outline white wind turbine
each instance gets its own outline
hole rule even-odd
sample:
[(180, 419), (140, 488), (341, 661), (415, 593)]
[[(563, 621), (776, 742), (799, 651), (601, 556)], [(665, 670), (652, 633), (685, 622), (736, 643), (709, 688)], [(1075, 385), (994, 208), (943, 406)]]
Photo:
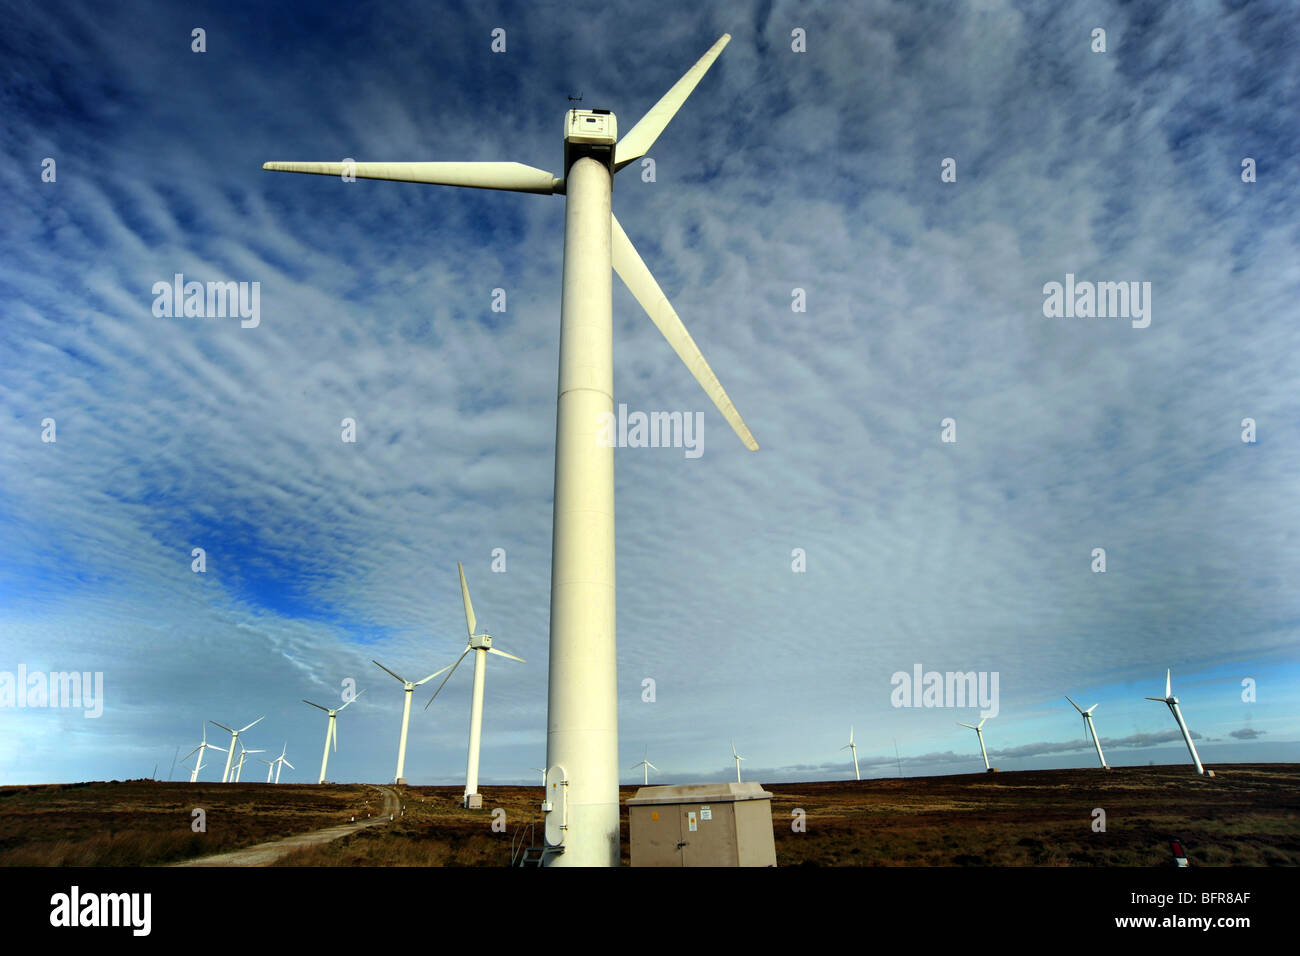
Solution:
[(293, 769), (297, 769), (286, 759), (287, 744), (287, 740), (282, 748), (282, 752), (272, 763), (276, 766), (274, 783), (278, 784), (282, 767), (286, 765)]
[(1181, 713), (1178, 698), (1172, 695), (1171, 684), (1171, 672), (1167, 668), (1166, 691), (1164, 698), (1147, 697), (1146, 699), (1165, 703), (1169, 708), (1177, 723), (1193, 760), (1197, 773), (1203, 775), (1205, 772), (1194, 745), (1192, 738)]
[(200, 771), (203, 767), (203, 762), (204, 752), (208, 749), (212, 749), (221, 752), (225, 752), (224, 748), (211, 744), (206, 741), (206, 724), (203, 724), (202, 742), (197, 746), (183, 758), (185, 760), (197, 753), (198, 758), (192, 772), (190, 782), (196, 782)]
[(648, 761), (648, 743), (642, 761), (634, 765), (629, 769), (635, 769), (639, 767), (643, 768), (643, 785), (648, 785), (648, 773), (651, 768), (658, 772), (658, 768), (652, 763)]
[(389, 669), (372, 658), (374, 664), (403, 684), (404, 688), (404, 698), (403, 711), (395, 778), (395, 783), (403, 786), (406, 782), (404, 775), (404, 763), (406, 750), (411, 703), (414, 688), (422, 685), (448, 669), (445, 667), (418, 681), (409, 681)]
[(741, 779), (740, 762), (745, 759), (736, 752), (733, 739), (731, 742), (731, 747), (733, 758), (736, 764), (737, 782), (742, 782)]
[(274, 769), (276, 765), (275, 761), (258, 758), (260, 762), (262, 762), (268, 766), (268, 772), (266, 782), (267, 784), (271, 784)]
[(1110, 769), (1106, 763), (1103, 754), (1095, 728), (1092, 717), (1092, 713), (1099, 704), (1095, 704), (1085, 711), (1066, 694), (1066, 699), (1070, 702), (1081, 715), (1085, 724), (1086, 729), (1090, 732), (1100, 763), (1102, 769)]
[(240, 782), (242, 775), (242, 769), (247, 755), (266, 752), (263, 749), (249, 750), (244, 749), (241, 743), (241, 751), (239, 759), (236, 766), (235, 777), (235, 783)]
[(988, 718), (986, 716), (981, 719), (978, 725), (969, 725), (958, 722), (958, 726), (966, 727), (976, 731), (979, 741), (983, 758), (987, 771), (991, 770), (982, 736), (982, 726)]
[(450, 672), (426, 705), (426, 710), (447, 682), (466, 655), (472, 650), (476, 652), (475, 656), (466, 786), (462, 803), (465, 807), (476, 808), (481, 807), (481, 798), (477, 791), (486, 655), (490, 653), (520, 662), (524, 659), (492, 647), (492, 637), (486, 633), (476, 634), (475, 629), (477, 624), (462, 566), (457, 562), (468, 633), (467, 646), (455, 663), (448, 668)]
[(858, 761), (856, 753), (856, 746), (854, 742), (854, 732), (852, 724), (851, 726), (849, 743), (839, 749), (850, 749), (852, 753), (855, 772), (855, 779), (860, 781), (860, 775)]
[(529, 768), (532, 770), (539, 772), (541, 775), (541, 785), (545, 791), (546, 784), (545, 780), (546, 772), (545, 768)]
[(331, 709), (304, 699), (303, 702), (328, 713), (328, 722), (319, 780), (320, 785), (325, 783), (331, 742), (337, 752), (337, 736), (336, 725), (337, 715), (364, 693), (364, 689), (348, 700), (339, 708)]
[(235, 745), (238, 741), (239, 734), (243, 733), (264, 719), (264, 715), (248, 725), (237, 730), (225, 726), (215, 721), (209, 721), (232, 734), (232, 739), (227, 754), (227, 759), (223, 774), (222, 783), (229, 782), (231, 766), (234, 756)]
[(545, 866), (618, 866), (620, 853), (620, 817), (617, 700), (613, 443), (607, 425), (613, 420), (612, 267), (749, 450), (759, 447), (691, 336), (611, 211), (613, 174), (645, 155), (730, 40), (725, 33), (620, 140), (615, 115), (607, 110), (569, 110), (565, 122), (564, 177), (512, 162), (372, 163), (265, 162), (267, 170), (566, 195), (556, 436), (548, 700), (546, 845), (558, 852), (543, 855)]

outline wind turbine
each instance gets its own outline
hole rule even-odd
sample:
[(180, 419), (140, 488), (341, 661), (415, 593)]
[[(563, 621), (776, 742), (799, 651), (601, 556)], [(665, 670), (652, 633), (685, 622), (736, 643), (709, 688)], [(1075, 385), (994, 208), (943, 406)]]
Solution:
[(529, 768), (532, 770), (537, 771), (541, 774), (542, 778), (542, 786), (545, 791), (546, 783), (545, 779), (546, 773), (545, 768)]
[(613, 444), (608, 423), (613, 420), (612, 267), (749, 450), (758, 450), (757, 442), (611, 210), (613, 174), (645, 155), (730, 40), (725, 33), (620, 140), (615, 115), (607, 110), (568, 110), (565, 122), (564, 177), (518, 163), (367, 163), (267, 162), (266, 170), (566, 195), (556, 436), (548, 696), (548, 797), (544, 804), (546, 845), (545, 866), (618, 866), (620, 854), (620, 818), (617, 701)]
[(851, 726), (849, 743), (839, 749), (851, 749), (855, 771), (855, 779), (860, 780), (860, 775), (858, 761), (856, 754), (856, 746), (854, 742), (854, 732), (852, 724)]
[(404, 764), (406, 749), (411, 702), (414, 688), (427, 682), (448, 669), (444, 668), (418, 681), (411, 682), (405, 679), (378, 662), (372, 659), (372, 662), (404, 685), (404, 702), (395, 779), (396, 784), (403, 785), (407, 782), (404, 777)]
[(230, 771), (234, 753), (235, 746), (238, 741), (239, 734), (245, 732), (264, 718), (264, 715), (253, 722), (246, 726), (237, 730), (225, 726), (215, 721), (210, 721), (215, 725), (231, 733), (232, 737), (223, 774), (222, 783), (229, 782)]
[(1177, 723), (1193, 760), (1197, 773), (1203, 775), (1205, 772), (1194, 745), (1192, 738), (1183, 718), (1180, 710), (1178, 698), (1172, 695), (1171, 684), (1171, 672), (1167, 668), (1166, 691), (1164, 698), (1147, 697), (1146, 699), (1165, 703), (1169, 708)]
[(324, 784), (326, 779), (327, 766), (331, 742), (337, 752), (337, 743), (336, 720), (339, 713), (357, 699), (365, 691), (363, 690), (345, 702), (340, 708), (331, 709), (304, 699), (302, 701), (325, 712), (329, 716), (320, 773), (319, 784)]
[(643, 760), (629, 769), (635, 769), (638, 767), (643, 767), (643, 785), (648, 785), (648, 773), (649, 769), (655, 769), (657, 773), (659, 769), (648, 760), (648, 745), (647, 743)]
[(734, 738), (731, 742), (731, 748), (734, 759), (736, 763), (737, 783), (741, 782), (740, 763), (742, 760), (747, 759), (737, 754), (734, 744)]
[(237, 763), (235, 775), (235, 783), (240, 782), (242, 775), (242, 769), (247, 755), (265, 752), (263, 749), (249, 750), (244, 750), (242, 743), (240, 757)]
[(275, 766), (276, 766), (275, 761), (267, 760), (262, 758), (258, 758), (260, 762), (265, 763), (268, 767), (268, 772), (266, 781), (267, 785), (272, 783), (272, 777)]
[(1105, 761), (1096, 731), (1093, 723), (1092, 714), (1098, 704), (1095, 704), (1085, 711), (1066, 694), (1066, 698), (1081, 715), (1085, 724), (1086, 729), (1090, 732), (1100, 763), (1102, 769), (1110, 769)]
[(427, 709), (467, 654), (472, 650), (476, 652), (474, 668), (474, 679), (472, 699), (466, 786), (463, 798), (463, 805), (468, 808), (481, 808), (481, 797), (477, 791), (486, 655), (490, 653), (521, 662), (526, 662), (521, 658), (493, 647), (491, 636), (485, 633), (475, 634), (477, 624), (462, 566), (457, 562), (468, 633), (467, 646), (455, 663), (446, 669), (450, 672), (426, 705)]
[(287, 748), (287, 740), (282, 748), (282, 752), (273, 762), (276, 766), (274, 783), (279, 784), (280, 773), (283, 765), (287, 765), (292, 769), (296, 769), (287, 759), (285, 755)]
[(202, 742), (188, 753), (184, 759), (187, 760), (196, 753), (199, 755), (194, 768), (192, 772), (190, 782), (192, 783), (197, 781), (198, 774), (203, 767), (203, 762), (204, 750), (211, 749), (221, 752), (225, 752), (224, 748), (211, 744), (206, 741), (206, 724), (203, 724)]
[(975, 730), (979, 739), (982, 754), (987, 771), (991, 770), (982, 736), (982, 726), (987, 719), (987, 716), (980, 720), (979, 725), (969, 725), (958, 722), (958, 725), (964, 727)]

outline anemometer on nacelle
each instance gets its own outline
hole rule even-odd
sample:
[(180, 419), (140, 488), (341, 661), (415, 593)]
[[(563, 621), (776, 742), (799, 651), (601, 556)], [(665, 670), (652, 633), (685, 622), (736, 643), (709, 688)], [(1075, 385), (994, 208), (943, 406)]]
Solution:
[(614, 152), (617, 140), (617, 123), (615, 115), (611, 111), (602, 109), (570, 109), (566, 115), (564, 142), (564, 170), (566, 178), (571, 166), (577, 159), (587, 157), (595, 159), (613, 172)]

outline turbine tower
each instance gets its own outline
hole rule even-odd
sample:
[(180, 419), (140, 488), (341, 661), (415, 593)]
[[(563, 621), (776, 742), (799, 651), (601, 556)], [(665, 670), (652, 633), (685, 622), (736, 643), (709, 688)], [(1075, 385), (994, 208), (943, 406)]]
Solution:
[(486, 633), (476, 634), (475, 629), (477, 624), (462, 566), (457, 562), (468, 633), (468, 645), (454, 664), (442, 669), (450, 672), (426, 705), (426, 710), (447, 682), (466, 655), (472, 650), (476, 651), (466, 778), (466, 786), (463, 798), (463, 806), (474, 809), (481, 808), (481, 797), (477, 791), (486, 655), (490, 653), (520, 662), (526, 662), (521, 658), (492, 647), (492, 637)]
[(202, 742), (190, 752), (182, 759), (187, 760), (196, 753), (199, 755), (192, 773), (190, 781), (192, 783), (197, 782), (198, 774), (203, 767), (203, 760), (204, 752), (208, 749), (212, 749), (221, 752), (225, 752), (224, 748), (211, 744), (206, 741), (206, 724), (203, 724)]
[(422, 685), (440, 674), (448, 668), (444, 668), (418, 681), (411, 682), (398, 675), (377, 661), (372, 659), (374, 664), (403, 684), (404, 688), (404, 699), (402, 720), (395, 778), (395, 783), (403, 786), (406, 782), (404, 775), (404, 763), (406, 750), (411, 703), (414, 688)]
[(320, 774), (319, 784), (325, 784), (327, 768), (331, 742), (337, 753), (337, 736), (336, 725), (337, 715), (360, 696), (363, 690), (347, 701), (339, 708), (331, 709), (304, 699), (303, 702), (328, 713), (328, 723)]
[(745, 759), (736, 752), (733, 739), (731, 742), (731, 747), (733, 758), (736, 764), (737, 782), (741, 782), (740, 762)]
[(608, 432), (613, 416), (612, 267), (749, 450), (759, 447), (689, 333), (611, 211), (613, 175), (645, 155), (730, 40), (725, 33), (619, 141), (615, 114), (607, 110), (568, 110), (565, 122), (563, 177), (519, 163), (369, 163), (265, 162), (267, 170), (566, 195), (556, 435), (548, 693), (547, 782), (544, 865), (618, 866), (620, 855), (617, 716), (613, 443)]
[(854, 732), (852, 724), (851, 726), (849, 743), (839, 749), (850, 749), (852, 753), (855, 772), (855, 779), (860, 781), (860, 775), (858, 761), (856, 753), (856, 746), (854, 742)]
[(982, 736), (982, 726), (988, 718), (986, 716), (980, 720), (979, 725), (969, 725), (958, 722), (958, 725), (964, 727), (975, 730), (978, 737), (984, 762), (986, 768), (986, 772), (991, 770)]
[(241, 782), (242, 770), (247, 755), (266, 752), (260, 749), (254, 750), (245, 750), (241, 743), (241, 751), (239, 759), (236, 765), (235, 778), (236, 783)]
[(1178, 698), (1172, 695), (1171, 684), (1171, 672), (1167, 668), (1166, 691), (1164, 698), (1147, 697), (1146, 699), (1165, 703), (1169, 708), (1177, 723), (1193, 760), (1197, 773), (1203, 775), (1205, 772), (1194, 745), (1192, 738), (1181, 713)]
[(635, 769), (638, 767), (643, 767), (643, 785), (648, 785), (648, 773), (649, 769), (655, 769), (657, 773), (659, 769), (648, 760), (648, 745), (647, 743), (643, 760), (629, 769)]
[(242, 728), (235, 730), (219, 723), (215, 721), (209, 721), (222, 729), (230, 732), (232, 736), (230, 745), (227, 754), (227, 759), (222, 779), (223, 783), (229, 782), (231, 767), (234, 755), (235, 746), (238, 741), (239, 734), (243, 733), (262, 720), (265, 715)]
[(1099, 760), (1102, 769), (1110, 769), (1105, 761), (1092, 718), (1092, 713), (1098, 705), (1096, 703), (1085, 711), (1066, 694), (1066, 698), (1082, 716), (1086, 729), (1090, 732)]

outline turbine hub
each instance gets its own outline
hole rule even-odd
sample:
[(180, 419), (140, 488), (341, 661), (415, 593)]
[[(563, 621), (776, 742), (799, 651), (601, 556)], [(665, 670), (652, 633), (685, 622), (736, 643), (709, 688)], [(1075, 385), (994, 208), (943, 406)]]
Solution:
[(492, 646), (492, 639), (490, 635), (486, 634), (477, 634), (470, 637), (469, 642), (470, 647), (476, 649), (490, 649)]

